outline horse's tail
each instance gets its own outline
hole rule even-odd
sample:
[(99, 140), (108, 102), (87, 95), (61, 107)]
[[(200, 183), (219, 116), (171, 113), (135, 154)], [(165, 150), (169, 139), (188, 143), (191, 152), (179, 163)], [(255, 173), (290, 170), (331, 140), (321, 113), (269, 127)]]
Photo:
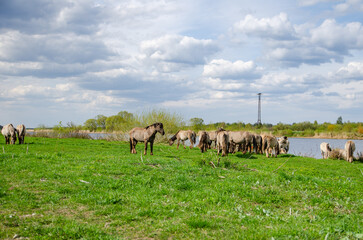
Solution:
[(132, 148), (132, 141), (131, 136), (129, 140), (130, 146), (130, 152), (131, 154), (133, 149)]
[(193, 132), (191, 134), (191, 140), (194, 142), (192, 143), (196, 143), (196, 134), (197, 133)]

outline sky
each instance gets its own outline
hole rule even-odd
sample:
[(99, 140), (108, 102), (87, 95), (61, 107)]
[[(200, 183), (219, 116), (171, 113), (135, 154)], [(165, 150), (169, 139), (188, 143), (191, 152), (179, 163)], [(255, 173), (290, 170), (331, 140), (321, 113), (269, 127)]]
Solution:
[(226, 0), (222, 1), (192, 0), (46, 0), (0, 0), (0, 125), (11, 123), (16, 125), (22, 123), (29, 127), (44, 125), (52, 127), (60, 122), (80, 124), (100, 114), (111, 116), (123, 111), (139, 114), (155, 109), (165, 110), (182, 116), (186, 121), (195, 117), (202, 118), (205, 123), (226, 122), (257, 123), (258, 93), (262, 93), (262, 123), (290, 123), (307, 121), (334, 122), (341, 116), (344, 121), (363, 122), (363, 0), (280, 0), (268, 1)]

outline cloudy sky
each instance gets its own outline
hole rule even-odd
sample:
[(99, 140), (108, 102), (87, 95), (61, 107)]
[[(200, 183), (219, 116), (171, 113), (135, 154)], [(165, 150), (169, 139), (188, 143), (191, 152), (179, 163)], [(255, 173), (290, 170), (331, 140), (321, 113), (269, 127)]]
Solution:
[(194, 117), (203, 118), (206, 123), (223, 121), (253, 123), (257, 122), (257, 93), (262, 92), (262, 123), (289, 123), (306, 121), (335, 122), (340, 115), (344, 121), (363, 121), (363, 0), (285, 0), (263, 1), (228, 0), (222, 1), (192, 0), (37, 0), (0, 0), (0, 125), (11, 123), (35, 127), (41, 125), (54, 126), (60, 121), (81, 124), (99, 114), (110, 116), (122, 111), (137, 113), (154, 109), (162, 109), (182, 115), (187, 120)]

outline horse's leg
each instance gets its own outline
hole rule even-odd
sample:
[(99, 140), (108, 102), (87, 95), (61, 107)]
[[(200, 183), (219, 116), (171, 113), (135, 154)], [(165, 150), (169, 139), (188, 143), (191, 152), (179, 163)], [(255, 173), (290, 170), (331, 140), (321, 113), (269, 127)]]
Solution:
[(153, 155), (153, 141), (151, 141), (150, 144), (150, 151), (151, 149), (150, 155)]
[(147, 153), (147, 148), (148, 142), (149, 141), (145, 140), (144, 153), (145, 156)]
[(133, 149), (132, 142), (131, 138), (129, 139), (130, 149), (130, 153), (132, 154), (133, 153)]
[(185, 150), (185, 140), (182, 140), (183, 147)]
[(178, 137), (177, 142), (177, 150), (179, 148), (180, 140)]
[(192, 149), (194, 145), (194, 143), (192, 139), (192, 137), (189, 138), (191, 144), (190, 147), (190, 149)]
[(133, 150), (132, 148), (132, 153), (135, 154), (137, 153), (136, 150), (137, 141), (133, 139), (132, 142), (132, 146)]

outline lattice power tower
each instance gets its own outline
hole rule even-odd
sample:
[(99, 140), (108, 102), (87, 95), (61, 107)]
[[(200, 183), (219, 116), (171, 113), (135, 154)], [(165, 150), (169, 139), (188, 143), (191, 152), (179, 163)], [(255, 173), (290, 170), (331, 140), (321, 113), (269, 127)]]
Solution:
[(262, 124), (261, 121), (261, 97), (262, 93), (258, 93), (257, 96), (258, 94), (258, 116), (257, 125), (261, 125)]

